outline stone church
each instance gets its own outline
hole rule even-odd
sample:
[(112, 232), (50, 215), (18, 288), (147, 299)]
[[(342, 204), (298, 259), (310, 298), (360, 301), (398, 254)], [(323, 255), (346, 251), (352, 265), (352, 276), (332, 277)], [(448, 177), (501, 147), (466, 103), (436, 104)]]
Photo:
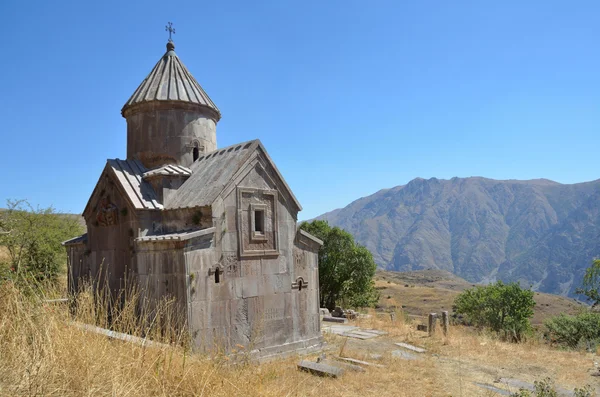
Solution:
[(321, 345), (319, 309), (318, 251), (322, 241), (297, 228), (297, 215), (302, 207), (260, 141), (253, 140), (221, 148), (217, 147), (216, 126), (221, 117), (220, 111), (175, 53), (175, 44), (169, 39), (166, 52), (124, 105), (121, 112), (127, 123), (127, 159), (109, 159), (83, 212), (87, 227), (87, 234), (65, 242), (68, 256), (70, 293), (76, 293), (84, 280), (95, 282), (105, 280), (114, 297), (130, 282), (134, 282), (145, 302), (156, 302), (164, 298), (173, 298), (198, 351), (207, 351), (216, 347), (227, 350), (236, 345), (250, 346), (259, 357), (314, 348)]

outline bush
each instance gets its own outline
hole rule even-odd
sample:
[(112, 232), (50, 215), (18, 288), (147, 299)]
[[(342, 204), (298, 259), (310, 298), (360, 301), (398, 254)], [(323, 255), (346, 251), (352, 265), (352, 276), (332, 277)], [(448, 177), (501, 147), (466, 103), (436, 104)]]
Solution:
[[(530, 391), (525, 389), (521, 389), (516, 393), (510, 394), (510, 397), (558, 397), (559, 395), (555, 388), (554, 383), (549, 377), (545, 379), (540, 381), (534, 381), (534, 390)], [(592, 397), (596, 396), (594, 389), (590, 385), (586, 385), (586, 386), (580, 389), (575, 387), (573, 394), (574, 397)]]
[(563, 314), (553, 317), (545, 322), (546, 333), (546, 337), (551, 341), (574, 349), (583, 346), (590, 348), (597, 345), (600, 340), (600, 313), (585, 311), (573, 316)]
[(516, 342), (521, 340), (524, 334), (531, 330), (530, 319), (533, 315), (533, 310), (535, 303), (533, 298), (534, 292), (529, 289), (522, 289), (517, 283), (505, 284), (499, 280), (497, 283), (485, 286), (479, 286), (466, 290), (455, 299), (454, 312), (458, 315), (464, 315), (468, 323), (480, 327), (487, 327), (498, 333), (502, 333), (504, 337)]
[(61, 242), (82, 233), (83, 228), (74, 217), (57, 214), (52, 207), (44, 209), (35, 209), (26, 201), (12, 201), (8, 200), (8, 209), (0, 212), (0, 245), (7, 250), (7, 258), (0, 263), (0, 277), (21, 280), (28, 279), (34, 281), (53, 281), (64, 268), (66, 261), (66, 252)]

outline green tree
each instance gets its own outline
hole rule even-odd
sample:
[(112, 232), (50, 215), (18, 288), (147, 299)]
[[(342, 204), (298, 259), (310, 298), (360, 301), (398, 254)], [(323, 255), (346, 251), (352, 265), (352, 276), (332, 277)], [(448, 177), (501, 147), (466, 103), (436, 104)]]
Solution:
[(337, 227), (332, 227), (325, 221), (316, 220), (309, 223), (304, 221), (299, 227), (325, 242), (319, 252), (320, 306), (332, 309), (338, 304), (354, 307), (361, 307), (372, 306), (377, 302), (378, 294), (374, 287), (373, 277), (376, 270), (376, 265), (370, 252), (366, 248), (355, 243), (351, 234)]
[(505, 284), (499, 281), (494, 284), (483, 286), (478, 286), (464, 291), (455, 299), (454, 308), (455, 313), (465, 315), (468, 322), (476, 326), (489, 328), (496, 332), (501, 333), (506, 337), (515, 341), (520, 341), (524, 333), (532, 328), (529, 320), (533, 315), (533, 309), (535, 305), (534, 292), (530, 289), (522, 289), (518, 283)]
[(588, 310), (582, 310), (581, 312), (573, 316), (562, 314), (552, 317), (545, 322), (546, 332), (546, 336), (550, 341), (565, 345), (571, 348), (576, 348), (580, 346), (597, 346), (600, 339), (600, 313), (593, 312)]
[(60, 215), (51, 207), (44, 209), (35, 209), (25, 200), (12, 201), (7, 200), (7, 209), (0, 212), (0, 246), (4, 247), (8, 254), (8, 258), (2, 264), (8, 277), (19, 279), (33, 279), (37, 281), (56, 279), (66, 262), (66, 252), (61, 242), (82, 233), (83, 228), (73, 216)]
[(597, 306), (600, 302), (600, 258), (593, 261), (591, 266), (587, 269), (583, 279), (582, 287), (577, 289), (576, 293), (585, 295), (592, 302), (592, 306)]

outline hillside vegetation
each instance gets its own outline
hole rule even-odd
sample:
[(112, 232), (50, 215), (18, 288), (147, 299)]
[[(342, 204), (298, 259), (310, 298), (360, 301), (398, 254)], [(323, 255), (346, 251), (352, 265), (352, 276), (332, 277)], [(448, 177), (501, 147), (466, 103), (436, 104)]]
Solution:
[[(325, 354), (329, 357), (340, 355), (377, 363), (380, 367), (367, 367), (365, 372), (347, 372), (339, 379), (322, 378), (296, 370), (299, 357), (288, 357), (260, 365), (248, 360), (243, 346), (238, 346), (238, 357), (227, 357), (218, 353), (208, 356), (193, 353), (177, 344), (146, 346), (113, 340), (76, 326), (76, 322), (93, 322), (97, 315), (89, 295), (81, 296), (79, 309), (74, 318), (69, 316), (67, 307), (42, 300), (61, 296), (61, 291), (49, 292), (40, 297), (23, 294), (9, 283), (2, 283), (0, 289), (0, 395), (97, 396), (400, 396), (492, 396), (496, 394), (477, 385), (491, 385), (514, 392), (518, 388), (497, 381), (501, 378), (515, 378), (528, 382), (550, 377), (561, 387), (569, 390), (589, 384), (597, 388), (600, 384), (599, 379), (590, 375), (594, 369), (595, 353), (558, 350), (533, 340), (521, 344), (505, 343), (487, 334), (477, 334), (466, 328), (453, 326), (448, 337), (438, 336), (431, 338), (419, 331), (398, 312), (395, 320), (372, 312), (371, 317), (352, 321), (352, 325), (386, 331), (387, 335), (366, 341), (327, 334)], [(416, 360), (404, 360), (391, 356), (397, 342), (407, 342), (424, 347), (429, 351)], [(125, 314), (119, 318), (120, 330), (139, 335), (139, 329), (130, 325)], [(164, 334), (164, 327), (162, 332), (152, 334), (160, 341), (185, 340), (184, 336)], [(316, 354), (304, 358), (315, 361)]]
[(425, 269), (442, 269), (462, 277), (471, 282), (484, 282), (499, 279), (507, 282), (516, 281), (540, 291), (572, 296), (580, 285), (585, 270), (596, 256), (600, 256), (600, 181), (566, 185), (543, 179), (526, 181), (508, 180), (503, 181), (474, 177), (446, 180), (417, 178), (406, 185), (383, 190), (355, 201), (344, 208), (327, 213), (319, 217), (350, 232), (360, 244), (364, 245), (371, 251), (378, 266), (388, 270), (405, 271)]
[[(379, 305), (382, 309), (399, 308), (408, 315), (415, 318), (420, 317), (424, 318), (430, 313), (445, 310), (451, 312), (453, 303), (459, 293), (475, 285), (459, 277), (443, 270), (430, 270), (406, 272), (394, 272), (378, 270), (375, 279), (376, 288), (380, 293)], [(563, 313), (568, 314), (576, 314), (584, 305), (572, 299), (556, 295), (537, 292), (534, 297), (536, 304), (532, 321), (533, 326), (541, 326), (546, 319)]]

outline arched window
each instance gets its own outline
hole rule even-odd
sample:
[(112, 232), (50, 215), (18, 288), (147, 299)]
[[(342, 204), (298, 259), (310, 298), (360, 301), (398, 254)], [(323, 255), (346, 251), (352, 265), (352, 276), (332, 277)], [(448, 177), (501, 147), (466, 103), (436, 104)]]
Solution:
[(194, 146), (193, 151), (193, 161), (195, 162), (199, 157), (199, 150), (198, 146)]

